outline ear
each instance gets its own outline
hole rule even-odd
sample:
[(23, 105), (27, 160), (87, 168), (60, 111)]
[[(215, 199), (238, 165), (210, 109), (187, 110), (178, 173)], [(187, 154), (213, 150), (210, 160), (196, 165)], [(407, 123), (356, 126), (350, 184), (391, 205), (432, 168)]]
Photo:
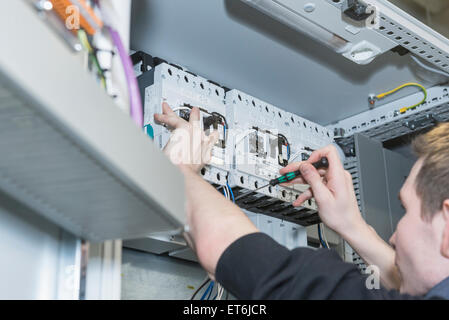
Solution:
[(441, 252), (443, 256), (449, 259), (449, 199), (446, 199), (443, 203), (443, 209), (442, 211), (445, 225), (444, 227), (442, 243), (441, 248)]

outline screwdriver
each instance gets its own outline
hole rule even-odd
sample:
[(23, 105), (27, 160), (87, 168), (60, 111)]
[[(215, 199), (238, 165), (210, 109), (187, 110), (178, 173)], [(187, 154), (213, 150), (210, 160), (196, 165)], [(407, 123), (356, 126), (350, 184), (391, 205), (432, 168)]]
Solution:
[[(235, 201), (249, 194), (259, 190), (268, 186), (275, 186), (279, 184), (288, 182), (293, 180), (296, 178), (301, 176), (301, 174), (300, 170), (296, 170), (298, 171), (290, 172), (277, 178), (273, 179), (267, 184), (260, 187), (254, 190), (251, 190), (235, 198)], [(325, 156), (318, 161), (312, 164), (317, 170), (323, 168), (328, 168), (329, 165), (328, 160)]]

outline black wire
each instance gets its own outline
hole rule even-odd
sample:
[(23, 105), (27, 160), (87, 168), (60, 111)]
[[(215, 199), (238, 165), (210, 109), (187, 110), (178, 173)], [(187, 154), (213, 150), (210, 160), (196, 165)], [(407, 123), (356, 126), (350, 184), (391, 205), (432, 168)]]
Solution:
[(290, 147), (290, 144), (288, 140), (285, 135), (279, 133), (278, 136), (282, 137), (287, 145)]
[(229, 129), (228, 124), (226, 118), (227, 117), (225, 117), (219, 113), (217, 112), (213, 112), (210, 114), (214, 115), (218, 115), (223, 120), (225, 124), (227, 129)]
[(195, 291), (190, 300), (194, 300), (195, 297), (202, 288), (209, 282), (210, 282), (210, 281), (209, 277), (207, 280), (203, 282), (199, 288)]

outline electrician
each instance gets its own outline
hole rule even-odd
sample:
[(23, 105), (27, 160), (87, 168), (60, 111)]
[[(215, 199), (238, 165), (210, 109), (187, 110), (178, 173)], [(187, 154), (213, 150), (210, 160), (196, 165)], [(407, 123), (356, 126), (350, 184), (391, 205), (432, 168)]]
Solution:
[[(413, 146), (418, 158), (400, 192), (399, 197), (406, 211), (390, 241), (391, 246), (384, 242), (363, 219), (357, 205), (351, 176), (343, 167), (335, 148), (331, 146), (315, 151), (307, 161), (291, 164), (281, 170), (280, 175), (300, 169), (302, 177), (290, 182), (310, 185), (310, 189), (301, 195), (292, 205), (298, 206), (313, 196), (317, 203), (321, 220), (348, 242), (367, 264), (376, 266), (380, 273), (381, 286), (374, 288), (367, 285), (367, 275), (361, 275), (355, 265), (343, 262), (334, 251), (323, 249), (298, 248), (289, 250), (258, 230), (237, 206), (223, 197), (217, 190), (201, 178), (198, 171), (210, 158), (210, 151), (217, 137), (213, 135), (207, 136), (201, 131), (202, 139), (197, 147), (181, 146), (172, 138), (164, 151), (174, 161), (173, 150), (178, 149), (176, 163), (184, 174), (187, 199), (187, 216), (191, 243), (201, 264), (212, 278), (220, 283), (237, 298), (244, 299), (449, 299), (449, 123), (444, 123), (414, 140)], [(164, 103), (163, 114), (155, 115), (155, 120), (172, 128), (173, 134), (180, 133), (194, 137), (201, 128), (194, 123), (199, 121), (199, 109), (193, 108), (189, 123), (179, 117)], [(319, 172), (310, 164), (324, 157), (328, 157), (329, 169)], [(190, 162), (196, 155), (188, 155), (190, 152), (205, 155), (204, 161)], [(179, 161), (179, 154), (187, 154), (188, 161)], [(207, 150), (208, 155), (200, 150)]]

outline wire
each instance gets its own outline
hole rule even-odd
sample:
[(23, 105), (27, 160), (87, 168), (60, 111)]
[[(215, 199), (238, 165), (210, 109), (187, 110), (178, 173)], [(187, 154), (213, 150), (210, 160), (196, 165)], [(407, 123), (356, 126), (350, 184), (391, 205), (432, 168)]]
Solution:
[(327, 248), (330, 248), (326, 235), (325, 230), (325, 226), (322, 224), (321, 223), (322, 235), (323, 239), (326, 244)]
[(223, 188), (223, 193), (226, 199), (230, 198), (229, 197), (227, 192), (227, 188)]
[(211, 289), (207, 298), (207, 300), (210, 300), (211, 296), (212, 293), (215, 285), (215, 281), (213, 281), (211, 282), (212, 286)]
[(413, 82), (409, 83), (406, 83), (392, 90), (379, 94), (374, 97), (378, 100), (382, 99), (387, 96), (397, 92), (398, 91), (406, 87), (408, 87), (412, 86), (417, 87), (421, 89), (424, 95), (424, 98), (418, 103), (417, 104), (399, 109), (399, 111), (401, 114), (420, 105), (426, 101), (427, 97), (427, 91), (425, 87), (417, 83), (411, 83)]
[(291, 162), (292, 162), (300, 155), (302, 155), (300, 154), (304, 151), (300, 150), (294, 154), (291, 158)]
[(191, 109), (187, 107), (177, 107), (179, 108), (175, 108), (171, 111), (175, 112), (183, 110), (189, 110), (190, 112)]
[(225, 290), (223, 286), (219, 285), (219, 293), (217, 299), (217, 300), (221, 300)]
[(209, 285), (206, 290), (203, 294), (200, 300), (204, 300), (206, 296), (209, 292), (211, 289), (213, 285), (213, 281), (212, 280), (209, 284)]
[(322, 237), (321, 224), (319, 224), (317, 225), (318, 229), (318, 232), (319, 240), (323, 248), (327, 248), (326, 244), (323, 240)]
[(90, 43), (86, 33), (84, 29), (79, 29), (77, 33), (78, 37), (79, 40), (85, 51), (87, 51), (90, 59), (91, 59), (97, 70), (97, 73), (100, 78), (102, 85), (103, 88), (106, 89), (106, 82), (104, 72), (100, 65), (94, 49)]
[(134, 71), (133, 67), (132, 62), (121, 40), (119, 33), (111, 27), (107, 27), (111, 36), (113, 42), (118, 52), (122, 62), (128, 87), (130, 103), (130, 113), (132, 118), (139, 127), (143, 127), (143, 110), (140, 92), (136, 77)]
[(229, 185), (229, 184), (227, 180), (226, 185), (230, 193), (233, 203), (235, 203), (235, 198), (232, 190)]
[(436, 73), (442, 75), (446, 77), (449, 77), (449, 73), (447, 73), (443, 71), (433, 68), (425, 64), (421, 61), (415, 56), (411, 55), (411, 57), (418, 65), (427, 70), (431, 72)]
[(203, 282), (197, 290), (195, 291), (190, 300), (194, 300), (195, 297), (198, 293), (210, 280), (208, 276), (206, 276), (205, 280)]

